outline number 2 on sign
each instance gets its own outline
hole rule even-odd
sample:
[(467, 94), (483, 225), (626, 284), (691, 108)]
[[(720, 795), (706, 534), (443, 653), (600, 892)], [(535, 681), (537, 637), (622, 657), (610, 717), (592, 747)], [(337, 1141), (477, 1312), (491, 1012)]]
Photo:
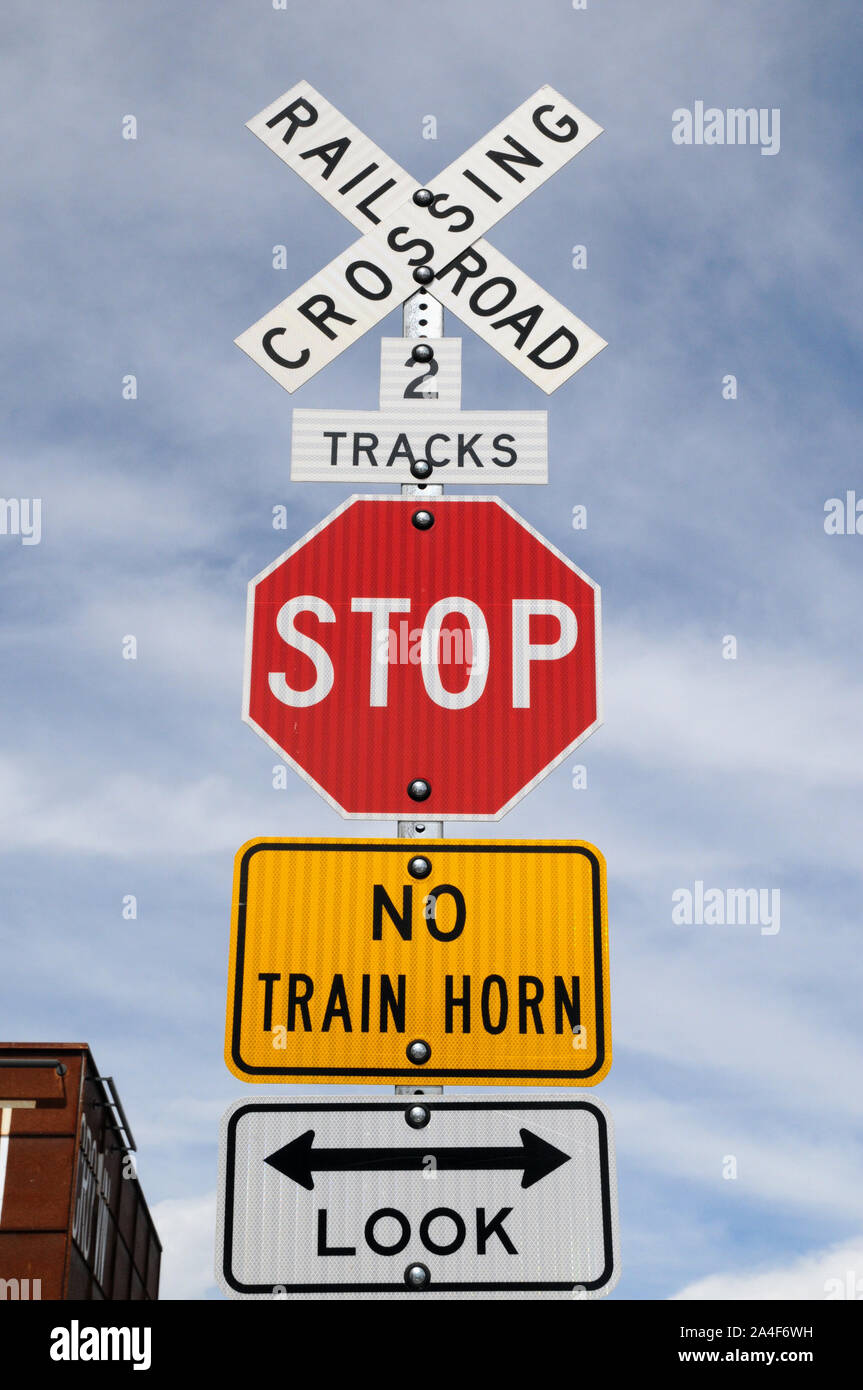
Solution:
[[(409, 382), (404, 392), (404, 399), (437, 399), (439, 395), (437, 387), (422, 391), (418, 389), (422, 383), (432, 377), (436, 376), (439, 370), (439, 365), (436, 359), (432, 358), (426, 366), (426, 371)], [(409, 358), (403, 365), (411, 367), (416, 365), (413, 358)]]

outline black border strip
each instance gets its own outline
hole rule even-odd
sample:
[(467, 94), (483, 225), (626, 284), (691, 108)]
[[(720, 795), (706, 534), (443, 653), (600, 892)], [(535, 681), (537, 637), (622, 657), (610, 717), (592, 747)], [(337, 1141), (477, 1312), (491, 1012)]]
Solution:
[(454, 842), (453, 849), (494, 853), (556, 853), (584, 855), (591, 863), (593, 922), (594, 1006), (597, 1023), (597, 1057), (589, 1068), (579, 1070), (477, 1069), (451, 1068), (447, 1069), (348, 1067), (341, 1068), (272, 1066), (260, 1067), (245, 1063), (240, 1053), (241, 1039), (242, 1001), (249, 863), (254, 854), (266, 850), (330, 851), (339, 852), (363, 850), (401, 853), (420, 842), (406, 841), (320, 843), (281, 840), (261, 842), (245, 850), (240, 867), (239, 898), (237, 919), (231, 1043), (231, 1057), (239, 1072), (245, 1076), (268, 1078), (390, 1078), (426, 1079), (426, 1084), (434, 1084), (436, 1079), (479, 1078), (558, 1081), (564, 1083), (589, 1079), (604, 1066), (606, 1051), (603, 970), (608, 964), (603, 958), (603, 921), (600, 865), (596, 855), (585, 845), (536, 842), (516, 844), (498, 841)]
[(224, 1225), (222, 1271), (227, 1285), (241, 1295), (272, 1294), (277, 1287), (291, 1294), (409, 1293), (418, 1295), (451, 1292), (572, 1292), (577, 1288), (592, 1291), (600, 1289), (610, 1282), (614, 1273), (614, 1252), (608, 1130), (605, 1114), (598, 1106), (587, 1100), (544, 1101), (448, 1100), (426, 1095), (422, 1103), (436, 1110), (547, 1111), (586, 1110), (593, 1115), (597, 1123), (599, 1145), (604, 1265), (601, 1275), (594, 1280), (508, 1282), (434, 1283), (421, 1290), (408, 1290), (404, 1283), (319, 1285), (313, 1284), (290, 1285), (279, 1279), (267, 1284), (243, 1284), (232, 1273), (234, 1200), (236, 1173), (236, 1131), (240, 1120), (248, 1114), (280, 1112), (316, 1113), (327, 1112), (372, 1112), (404, 1109), (406, 1102), (393, 1101), (345, 1102), (251, 1102), (239, 1107), (231, 1114), (227, 1128), (224, 1179)]

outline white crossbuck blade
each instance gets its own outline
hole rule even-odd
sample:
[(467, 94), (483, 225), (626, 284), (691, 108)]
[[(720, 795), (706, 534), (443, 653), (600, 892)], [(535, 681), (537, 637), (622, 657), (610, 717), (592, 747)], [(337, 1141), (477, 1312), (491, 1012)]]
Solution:
[(597, 137), (602, 128), (547, 85), (427, 185), (432, 200), (419, 207), (412, 199), (420, 185), (304, 81), (299, 83), (247, 123), (251, 130), (366, 235), (236, 339), (238, 345), (289, 392), (294, 391), (418, 289), (414, 270), (427, 265), (435, 273), (429, 292), (545, 392), (551, 393), (607, 345), (603, 339), (485, 241), (483, 234)]

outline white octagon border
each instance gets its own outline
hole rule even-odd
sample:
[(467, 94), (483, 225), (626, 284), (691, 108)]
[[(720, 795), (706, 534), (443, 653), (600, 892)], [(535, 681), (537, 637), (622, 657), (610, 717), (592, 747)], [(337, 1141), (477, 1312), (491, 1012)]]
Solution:
[[(286, 763), (336, 811), (345, 819), (370, 821), (422, 819), (422, 803), (372, 813), (348, 811), (260, 726), (250, 715), (252, 649), (255, 591), (260, 583), (318, 535), (346, 510), (361, 501), (389, 502), (417, 506), (417, 500), (366, 494), (352, 494), (249, 582), (247, 596), (242, 719), (263, 739), (282, 761)], [(501, 820), (511, 809), (563, 762), (603, 723), (601, 600), (600, 586), (504, 501), (493, 495), (461, 495), (456, 497), (434, 497), (434, 506), (476, 502), (496, 504), (594, 591), (595, 672), (597, 716), (593, 723), (517, 792), (505, 805), (496, 812), (467, 814), (453, 810), (435, 808), (434, 821), (493, 822)]]

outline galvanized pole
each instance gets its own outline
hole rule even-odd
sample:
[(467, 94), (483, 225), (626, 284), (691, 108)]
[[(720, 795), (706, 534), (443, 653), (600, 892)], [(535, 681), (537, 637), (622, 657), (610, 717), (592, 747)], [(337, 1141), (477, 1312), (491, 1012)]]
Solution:
[[(444, 315), (443, 306), (424, 290), (420, 290), (403, 304), (403, 337), (412, 339), (439, 338), (444, 337)], [(397, 836), (412, 839), (443, 838), (443, 822), (427, 821), (418, 818), (413, 820), (399, 821), (397, 825)], [(444, 484), (416, 482), (402, 485), (401, 492), (403, 497), (418, 498), (444, 495)], [(395, 1095), (442, 1094), (443, 1086), (396, 1085)]]
[[(419, 291), (403, 304), (403, 337), (412, 339), (439, 338), (444, 337), (444, 313), (442, 304), (424, 290)], [(398, 821), (397, 836), (414, 839), (443, 837), (443, 823), (417, 820)], [(418, 482), (401, 485), (402, 496), (414, 498), (441, 496), (444, 491), (443, 484)]]

